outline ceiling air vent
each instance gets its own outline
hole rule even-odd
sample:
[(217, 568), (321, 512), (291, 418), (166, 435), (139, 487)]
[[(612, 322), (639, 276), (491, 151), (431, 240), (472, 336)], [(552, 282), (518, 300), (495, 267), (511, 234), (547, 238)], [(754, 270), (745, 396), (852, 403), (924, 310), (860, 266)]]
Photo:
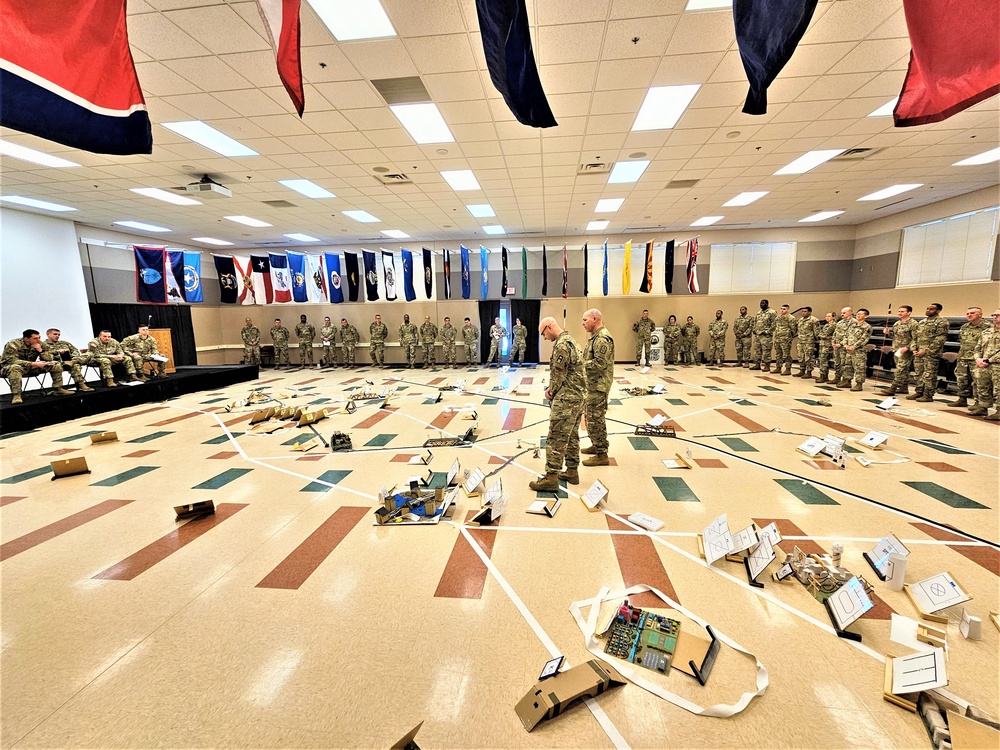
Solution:
[(672, 180), (665, 185), (665, 189), (690, 189), (699, 183), (701, 179), (678, 179), (676, 180)]
[(375, 174), (373, 175), (376, 180), (385, 185), (389, 185), (412, 184), (412, 180), (407, 175), (400, 173), (387, 173), (383, 174)]
[(392, 105), (412, 103), (422, 103), (432, 101), (430, 96), (419, 77), (418, 76), (370, 80), (372, 84), (383, 98), (387, 104)]
[(884, 148), (853, 148), (847, 150), (830, 161), (843, 162), (857, 162), (868, 158), (885, 150)]
[(584, 163), (579, 165), (577, 173), (579, 175), (598, 174), (609, 173), (611, 169), (612, 163), (594, 162), (592, 163)]
[(272, 207), (279, 208), (287, 208), (296, 207), (296, 204), (290, 202), (286, 200), (270, 200), (266, 201), (263, 201), (263, 203)]

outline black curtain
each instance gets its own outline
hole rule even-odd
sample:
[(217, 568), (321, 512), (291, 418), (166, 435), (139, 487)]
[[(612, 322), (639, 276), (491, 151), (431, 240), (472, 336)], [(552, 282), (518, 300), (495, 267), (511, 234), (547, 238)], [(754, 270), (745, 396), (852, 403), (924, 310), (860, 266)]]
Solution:
[(196, 344), (192, 323), (190, 305), (154, 305), (107, 303), (93, 303), (89, 305), (95, 338), (104, 329), (110, 330), (114, 338), (119, 341), (136, 332), (140, 324), (147, 324), (152, 328), (167, 328), (171, 330), (174, 362), (176, 366), (197, 366)]
[[(494, 321), (499, 315), (501, 304), (499, 301), (487, 300), (480, 300), (478, 303), (479, 308), (480, 330), (481, 341), (480, 342), (480, 355), (481, 361), (485, 362), (490, 352), (490, 342), (489, 329), (494, 325)], [(500, 362), (504, 361), (501, 355)]]
[(528, 329), (527, 346), (525, 361), (537, 363), (539, 356), (539, 339), (538, 330), (540, 319), (540, 300), (530, 299), (521, 300), (517, 299), (510, 299), (511, 318), (515, 321), (519, 318)]

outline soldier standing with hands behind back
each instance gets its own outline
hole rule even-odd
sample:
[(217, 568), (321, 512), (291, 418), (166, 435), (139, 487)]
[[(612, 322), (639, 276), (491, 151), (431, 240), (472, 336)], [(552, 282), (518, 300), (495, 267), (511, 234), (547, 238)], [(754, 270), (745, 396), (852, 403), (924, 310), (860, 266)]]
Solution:
[(479, 331), (478, 327), (472, 324), (470, 318), (466, 317), (464, 320), (464, 325), (462, 329), (462, 335), (467, 357), (467, 364), (470, 366), (480, 364), (476, 349), (479, 339)]
[[(897, 394), (906, 395), (909, 391), (910, 370), (913, 360), (912, 343), (913, 333), (916, 323), (911, 319), (912, 307), (908, 305), (901, 305), (897, 311), (898, 319), (893, 325), (891, 331), (895, 365), (893, 382), (886, 388), (880, 391), (880, 395), (891, 396)], [(888, 319), (884, 331), (884, 335), (889, 336)]]
[(527, 327), (523, 325), (520, 318), (516, 318), (516, 323), (512, 330), (513, 336), (513, 348), (510, 354), (510, 361), (512, 365), (517, 357), (518, 360), (517, 364), (523, 365), (526, 348), (527, 331)]
[(424, 321), (419, 330), (420, 341), (422, 348), (423, 363), (425, 368), (435, 366), (435, 344), (438, 333), (438, 329), (436, 325), (432, 323), (429, 316), (425, 316)]
[(341, 337), (344, 353), (344, 365), (352, 369), (356, 366), (355, 355), (355, 350), (360, 338), (359, 332), (353, 324), (349, 324), (346, 318), (342, 318), (341, 323)]
[(502, 359), (502, 348), (501, 341), (507, 337), (507, 333), (504, 327), (500, 323), (500, 318), (496, 317), (493, 325), (490, 329), (490, 347), (489, 356), (487, 360), (487, 365), (491, 365), (495, 357), (498, 367)]
[(450, 366), (456, 370), (458, 367), (456, 356), (456, 347), (457, 329), (451, 324), (450, 317), (446, 316), (440, 331), (442, 342), (442, 353), (446, 366)]
[(650, 319), (648, 310), (643, 310), (640, 319), (632, 325), (632, 330), (637, 333), (636, 350), (636, 367), (641, 365), (643, 352), (645, 351), (647, 364), (649, 361), (651, 343), (651, 334), (655, 328), (655, 323)]
[(915, 400), (919, 402), (932, 402), (937, 386), (937, 380), (940, 358), (949, 328), (949, 322), (939, 316), (944, 307), (938, 303), (931, 303), (926, 309), (926, 317), (917, 323), (914, 333), (913, 347), (914, 351), (914, 366), (916, 381), (915, 393), (907, 397), (908, 400)]
[(1000, 421), (1000, 409), (989, 415), (988, 410), (991, 403), (995, 406), (1000, 402), (1000, 308), (992, 313), (993, 325), (988, 327), (982, 334), (975, 351), (976, 404), (967, 412), (973, 416), (983, 416), (990, 421)]
[(692, 316), (688, 316), (686, 324), (681, 330), (682, 342), (682, 346), (687, 364), (692, 365), (699, 365), (698, 356), (698, 338), (700, 335), (700, 326), (696, 325)]
[(245, 325), (241, 332), (241, 338), (244, 345), (243, 360), (243, 364), (250, 365), (260, 365), (260, 330), (253, 323), (252, 319), (248, 317), (245, 320)]
[(989, 323), (982, 320), (982, 309), (978, 307), (969, 307), (966, 314), (967, 323), (963, 324), (959, 331), (960, 348), (956, 362), (955, 373), (958, 391), (958, 398), (953, 402), (947, 403), (948, 407), (967, 407), (970, 397), (975, 404), (973, 376), (976, 368), (975, 357), (975, 350), (985, 331), (990, 327)]
[(710, 323), (709, 328), (710, 341), (709, 358), (709, 365), (714, 364), (720, 367), (724, 367), (725, 345), (725, 337), (729, 326), (728, 322), (723, 319), (723, 310), (717, 310), (715, 314), (715, 320)]
[[(609, 394), (614, 377), (615, 348), (613, 339), (603, 323), (602, 313), (594, 307), (583, 314), (583, 327), (591, 335), (586, 344), (583, 355), (583, 364), (586, 383), (584, 410), (588, 434), (592, 445), (580, 452), (593, 455), (582, 463), (586, 466), (606, 466), (610, 464), (606, 419)], [(578, 473), (567, 470), (566, 476), (558, 475), (573, 485), (579, 482)]]
[(749, 367), (751, 360), (751, 346), (753, 319), (747, 315), (747, 308), (744, 306), (740, 306), (740, 314), (734, 321), (733, 325), (736, 353), (736, 367)]
[(274, 354), (275, 369), (279, 369), (283, 366), (287, 368), (289, 365), (289, 354), (288, 347), (290, 335), (289, 329), (283, 326), (280, 319), (275, 319), (273, 327), (270, 330), (270, 335), (274, 349), (275, 355)]
[(415, 351), (419, 333), (417, 327), (410, 322), (409, 314), (404, 314), (404, 321), (399, 330), (399, 339), (401, 347), (405, 354), (405, 358), (410, 370), (415, 368)]
[(336, 364), (336, 348), (335, 350), (337, 328), (333, 325), (330, 317), (326, 316), (320, 330), (321, 341), (323, 349), (323, 354), (321, 360), (321, 367), (326, 368), (334, 368)]
[(307, 321), (307, 316), (303, 313), (300, 317), (300, 322), (295, 328), (295, 332), (299, 342), (300, 360), (300, 366), (305, 367), (307, 363), (310, 367), (314, 364), (313, 345), (316, 333), (315, 327)]
[(372, 364), (380, 368), (384, 368), (384, 347), (388, 332), (387, 326), (383, 323), (380, 315), (376, 314), (374, 320), (369, 329), (370, 335), (370, 347), (369, 352)]
[(759, 304), (761, 309), (753, 318), (752, 364), (748, 369), (770, 372), (770, 362), (772, 347), (772, 337), (774, 333), (777, 314), (774, 310), (770, 309), (768, 300), (762, 299)]

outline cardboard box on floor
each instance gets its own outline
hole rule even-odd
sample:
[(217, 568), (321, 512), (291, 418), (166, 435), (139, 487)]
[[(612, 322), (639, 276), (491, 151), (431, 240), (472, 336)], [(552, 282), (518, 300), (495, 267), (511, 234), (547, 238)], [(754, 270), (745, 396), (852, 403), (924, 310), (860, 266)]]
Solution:
[(397, 742), (391, 746), (390, 750), (420, 750), (418, 745), (415, 742), (415, 736), (421, 727), (423, 722), (421, 722)]
[(611, 666), (592, 659), (545, 680), (537, 682), (516, 705), (515, 709), (526, 730), (530, 733), (542, 720), (554, 718), (563, 712), (575, 700), (585, 697), (596, 697), (612, 687), (626, 684), (626, 680)]

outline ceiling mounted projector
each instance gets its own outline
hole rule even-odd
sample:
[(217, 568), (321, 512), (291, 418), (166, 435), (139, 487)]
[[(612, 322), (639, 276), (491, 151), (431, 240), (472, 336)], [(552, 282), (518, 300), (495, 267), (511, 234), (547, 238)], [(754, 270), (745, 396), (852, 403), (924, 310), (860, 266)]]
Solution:
[(185, 191), (190, 194), (196, 194), (200, 197), (206, 199), (231, 198), (233, 194), (231, 190), (211, 180), (208, 175), (204, 175), (199, 182), (189, 184), (184, 187)]

